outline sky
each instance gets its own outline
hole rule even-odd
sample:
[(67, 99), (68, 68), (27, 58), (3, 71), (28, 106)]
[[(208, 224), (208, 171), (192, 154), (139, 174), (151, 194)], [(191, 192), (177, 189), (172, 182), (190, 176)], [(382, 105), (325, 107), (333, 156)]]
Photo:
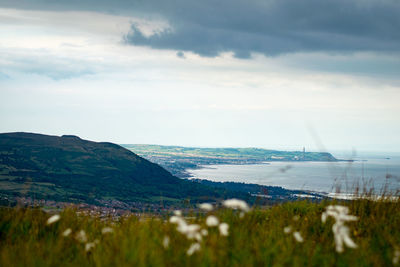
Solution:
[(24, 131), (54, 135), (73, 134), (85, 139), (126, 144), (154, 144), (211, 147), (254, 147), (291, 150), (308, 150), (377, 151), (400, 152), (400, 2), (396, 0), (177, 0), (71, 0), (67, 1), (27, 0), (0, 0), (0, 132)]

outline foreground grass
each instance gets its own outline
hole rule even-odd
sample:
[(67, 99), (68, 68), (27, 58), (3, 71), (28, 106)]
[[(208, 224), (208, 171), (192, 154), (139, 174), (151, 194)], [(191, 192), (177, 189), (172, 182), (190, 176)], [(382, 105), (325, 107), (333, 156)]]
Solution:
[[(350, 214), (358, 216), (358, 221), (345, 223), (350, 229), (350, 236), (359, 247), (354, 249), (346, 248), (343, 253), (336, 253), (332, 226), (335, 221), (330, 217), (325, 224), (321, 222), (321, 215), (330, 203), (293, 202), (264, 209), (254, 209), (241, 217), (239, 212), (221, 208), (209, 213), (217, 216), (221, 222), (229, 223), (229, 236), (222, 236), (216, 227), (206, 227), (205, 218), (208, 214), (194, 212), (186, 216), (188, 221), (199, 224), (204, 229), (208, 229), (208, 235), (203, 237), (200, 250), (189, 256), (187, 250), (194, 241), (187, 238), (176, 230), (176, 225), (168, 222), (168, 218), (153, 217), (149, 214), (141, 218), (134, 216), (122, 218), (118, 221), (106, 220), (78, 214), (71, 208), (60, 213), (61, 219), (50, 225), (45, 224), (50, 215), (38, 209), (6, 208), (0, 209), (0, 266), (160, 266), (392, 266), (400, 245), (400, 202), (357, 200), (340, 204), (349, 207)], [(288, 226), (300, 233), (305, 242), (297, 242), (292, 234), (285, 234), (283, 229)], [(76, 234), (83, 229), (87, 236), (87, 242), (77, 241)], [(111, 227), (114, 232), (102, 234), (103, 227)], [(69, 228), (73, 231), (66, 238), (62, 233)], [(93, 242), (93, 247), (86, 250), (87, 244)]]

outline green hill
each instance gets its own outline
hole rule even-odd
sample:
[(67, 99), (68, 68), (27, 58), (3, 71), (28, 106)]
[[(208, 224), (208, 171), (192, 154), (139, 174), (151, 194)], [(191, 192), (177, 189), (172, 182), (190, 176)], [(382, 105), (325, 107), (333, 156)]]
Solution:
[(15, 196), (27, 196), (39, 199), (43, 198), (64, 201), (91, 202), (97, 199), (115, 199), (123, 201), (156, 201), (162, 197), (171, 201), (184, 199), (215, 198), (222, 197), (221, 193), (206, 186), (177, 178), (161, 167), (116, 144), (104, 142), (94, 142), (83, 140), (76, 136), (66, 135), (60, 137), (29, 133), (5, 133), (0, 135), (0, 193)]

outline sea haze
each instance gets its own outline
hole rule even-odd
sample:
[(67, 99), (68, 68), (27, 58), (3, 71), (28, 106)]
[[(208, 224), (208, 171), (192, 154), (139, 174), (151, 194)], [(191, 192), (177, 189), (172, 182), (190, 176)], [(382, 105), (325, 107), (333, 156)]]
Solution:
[(218, 165), (206, 166), (200, 169), (188, 170), (193, 178), (206, 179), (219, 182), (226, 181), (240, 182), (274, 186), (281, 186), (288, 189), (299, 189), (330, 193), (342, 193), (347, 194), (354, 193), (356, 186), (362, 187), (366, 186), (368, 190), (373, 188), (375, 193), (379, 193), (387, 185), (387, 191), (394, 192), (400, 189), (400, 157), (393, 158), (375, 157), (361, 158), (351, 162), (342, 161), (336, 162), (269, 162), (264, 164), (242, 165)]

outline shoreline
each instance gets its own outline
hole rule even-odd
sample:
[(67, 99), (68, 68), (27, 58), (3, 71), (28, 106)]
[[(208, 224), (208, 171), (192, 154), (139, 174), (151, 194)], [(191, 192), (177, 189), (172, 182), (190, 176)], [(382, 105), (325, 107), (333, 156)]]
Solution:
[(367, 160), (351, 160), (341, 159), (337, 159), (335, 160), (331, 160), (327, 161), (319, 160), (318, 161), (312, 160), (297, 161), (293, 160), (278, 160), (254, 162), (247, 162), (243, 163), (239, 162), (235, 162), (213, 163), (204, 163), (194, 166), (196, 167), (185, 168), (184, 170), (180, 171), (178, 176), (176, 177), (183, 178), (192, 178), (193, 176), (190, 172), (190, 170), (211, 169), (216, 169), (208, 166), (223, 165), (235, 165), (239, 166), (246, 165), (270, 165), (271, 163), (278, 162), (287, 162), (289, 163), (294, 162), (298, 163), (302, 162), (306, 163), (313, 162), (317, 163), (342, 162), (360, 162), (369, 161)]
[[(313, 194), (315, 193), (329, 198), (342, 199), (353, 199), (367, 196), (375, 198), (387, 195), (394, 196), (399, 195), (399, 188), (398, 183), (400, 180), (400, 176), (385, 174), (375, 174), (375, 176), (360, 176), (349, 173), (349, 168), (346, 163), (356, 163), (356, 165), (351, 165), (351, 172), (359, 170), (360, 165), (369, 160), (336, 160), (340, 165), (328, 167), (328, 169), (335, 166), (338, 174), (321, 175), (320, 182), (315, 180), (322, 167), (317, 166), (316, 173), (305, 182), (304, 169), (298, 174), (291, 174), (285, 177), (278, 173), (277, 180), (270, 181), (272, 177), (266, 177), (265, 184), (257, 172), (254, 173), (254, 177), (259, 177), (253, 179), (251, 175), (243, 176), (244, 173), (234, 176), (236, 168), (229, 172), (229, 166), (258, 165), (268, 165), (279, 162), (292, 163), (297, 162), (298, 166), (302, 163), (335, 163), (331, 161), (266, 161), (258, 163), (246, 164), (204, 164), (200, 165), (195, 168), (189, 168), (185, 169), (185, 175), (184, 179), (194, 179), (209, 180), (213, 182), (220, 182), (244, 184), (255, 184), (260, 186), (281, 187), (286, 190), (302, 191)], [(218, 169), (218, 165), (226, 165), (220, 177), (217, 176), (218, 172), (202, 173), (196, 174), (196, 170), (206, 169), (213, 170)], [(296, 180), (290, 180), (290, 177), (299, 178), (303, 186), (296, 187)], [(270, 172), (284, 172), (288, 169), (279, 168), (280, 166), (275, 166), (276, 170)], [(328, 184), (325, 178), (332, 180), (332, 184)], [(362, 175), (364, 175), (364, 165), (362, 165)], [(373, 160), (371, 164), (377, 164)], [(314, 168), (311, 164), (310, 168)]]

